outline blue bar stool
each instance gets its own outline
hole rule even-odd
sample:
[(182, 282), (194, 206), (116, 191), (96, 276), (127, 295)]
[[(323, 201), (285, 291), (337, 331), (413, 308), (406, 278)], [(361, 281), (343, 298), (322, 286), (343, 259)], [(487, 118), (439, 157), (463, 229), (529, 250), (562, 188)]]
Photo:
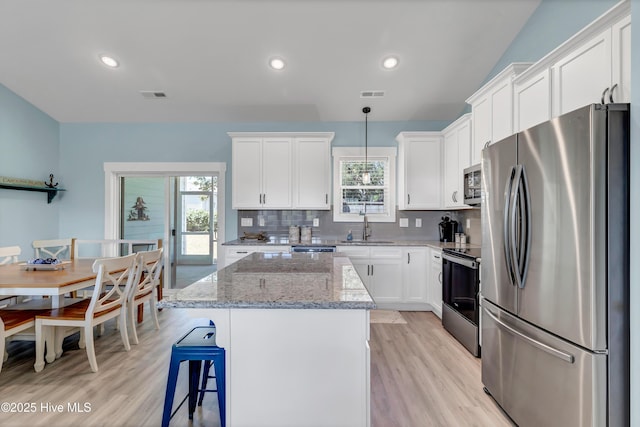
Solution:
[[(162, 426), (167, 427), (170, 420), (188, 398), (189, 402), (189, 419), (193, 419), (193, 414), (197, 403), (198, 393), (217, 391), (221, 427), (225, 427), (225, 349), (217, 346), (215, 340), (216, 330), (215, 326), (204, 326), (194, 328), (172, 346), (172, 351), (162, 419)], [(189, 361), (189, 393), (185, 396), (176, 409), (172, 412), (175, 391), (179, 368), (182, 361)], [(202, 361), (205, 361), (207, 368), (213, 361), (216, 383), (216, 390), (206, 390), (206, 378), (201, 390), (199, 386)], [(203, 402), (201, 397), (199, 403)], [(208, 369), (206, 374), (208, 376)]]

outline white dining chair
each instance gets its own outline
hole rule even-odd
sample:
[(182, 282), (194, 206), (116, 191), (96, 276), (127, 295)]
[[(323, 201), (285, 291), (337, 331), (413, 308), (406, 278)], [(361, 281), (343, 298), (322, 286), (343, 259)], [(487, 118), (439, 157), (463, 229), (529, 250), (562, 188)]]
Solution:
[(74, 245), (75, 239), (71, 238), (65, 239), (39, 240), (35, 240), (31, 243), (34, 249), (35, 258), (47, 258), (70, 259), (74, 259)]
[[(0, 247), (0, 266), (6, 265), (13, 264), (18, 262), (18, 258), (21, 253), (21, 248), (18, 246), (12, 246), (8, 247)], [(9, 305), (14, 304), (18, 302), (18, 298), (14, 296), (4, 296), (0, 298), (0, 308), (6, 307)]]
[(35, 316), (44, 312), (44, 310), (18, 310), (4, 309), (0, 311), (0, 352), (3, 356), (0, 360), (0, 372), (2, 369), (2, 365), (8, 358), (8, 354), (6, 351), (6, 343), (9, 339), (27, 331), (32, 330), (35, 323)]
[[(126, 350), (130, 351), (130, 346), (127, 331), (127, 321), (126, 298), (136, 276), (137, 260), (136, 253), (122, 257), (101, 259), (96, 260), (93, 265), (93, 271), (97, 274), (91, 298), (57, 309), (53, 309), (43, 314), (36, 316), (35, 328), (36, 338), (36, 362), (34, 366), (36, 372), (40, 372), (44, 367), (44, 351), (45, 345), (54, 347), (56, 355), (62, 353), (62, 341), (66, 331), (70, 328), (82, 328), (84, 335), (84, 344), (92, 371), (97, 373), (98, 367), (95, 352), (93, 327), (114, 318), (119, 319), (121, 339)], [(47, 352), (47, 362), (53, 362)]]
[(157, 288), (160, 282), (160, 277), (162, 270), (162, 260), (163, 248), (155, 250), (138, 252), (137, 267), (136, 277), (127, 298), (128, 319), (131, 327), (131, 339), (134, 344), (139, 344), (137, 333), (137, 320), (136, 311), (137, 307), (148, 301), (150, 311), (156, 330), (160, 329), (157, 313)]

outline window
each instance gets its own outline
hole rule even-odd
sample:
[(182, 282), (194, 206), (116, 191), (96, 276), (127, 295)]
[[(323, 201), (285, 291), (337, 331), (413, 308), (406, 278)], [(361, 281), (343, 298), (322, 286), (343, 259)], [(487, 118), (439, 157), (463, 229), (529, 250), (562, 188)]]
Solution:
[(370, 184), (363, 184), (362, 177), (365, 170), (364, 148), (346, 147), (333, 149), (334, 165), (334, 199), (333, 216), (335, 222), (362, 222), (361, 216), (365, 214), (371, 222), (395, 222), (395, 171), (396, 149), (391, 147), (385, 148), (376, 147), (368, 149), (367, 169), (371, 177)]

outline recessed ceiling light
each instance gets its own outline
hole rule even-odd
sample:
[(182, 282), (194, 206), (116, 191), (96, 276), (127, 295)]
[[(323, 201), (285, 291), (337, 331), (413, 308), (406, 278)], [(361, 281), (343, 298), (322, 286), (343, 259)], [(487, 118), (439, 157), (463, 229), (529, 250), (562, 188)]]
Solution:
[(280, 70), (284, 69), (286, 64), (285, 64), (284, 60), (278, 57), (277, 57), (270, 59), (269, 66), (275, 70)]
[(384, 68), (389, 70), (392, 69), (396, 68), (399, 62), (397, 57), (393, 56), (390, 56), (384, 59), (382, 64)]
[(115, 68), (119, 66), (119, 62), (114, 58), (112, 56), (106, 55), (100, 55), (99, 57), (102, 63), (107, 66), (111, 68)]

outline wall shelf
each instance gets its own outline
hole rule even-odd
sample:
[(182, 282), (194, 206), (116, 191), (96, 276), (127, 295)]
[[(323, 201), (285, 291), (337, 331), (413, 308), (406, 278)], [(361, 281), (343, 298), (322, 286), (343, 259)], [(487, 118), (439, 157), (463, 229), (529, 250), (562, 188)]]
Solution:
[(54, 188), (48, 187), (44, 185), (36, 185), (37, 181), (33, 181), (17, 179), (12, 179), (4, 178), (0, 177), (0, 189), (7, 189), (27, 191), (46, 192), (47, 194), (47, 203), (51, 203), (59, 191), (67, 191), (60, 188)]

